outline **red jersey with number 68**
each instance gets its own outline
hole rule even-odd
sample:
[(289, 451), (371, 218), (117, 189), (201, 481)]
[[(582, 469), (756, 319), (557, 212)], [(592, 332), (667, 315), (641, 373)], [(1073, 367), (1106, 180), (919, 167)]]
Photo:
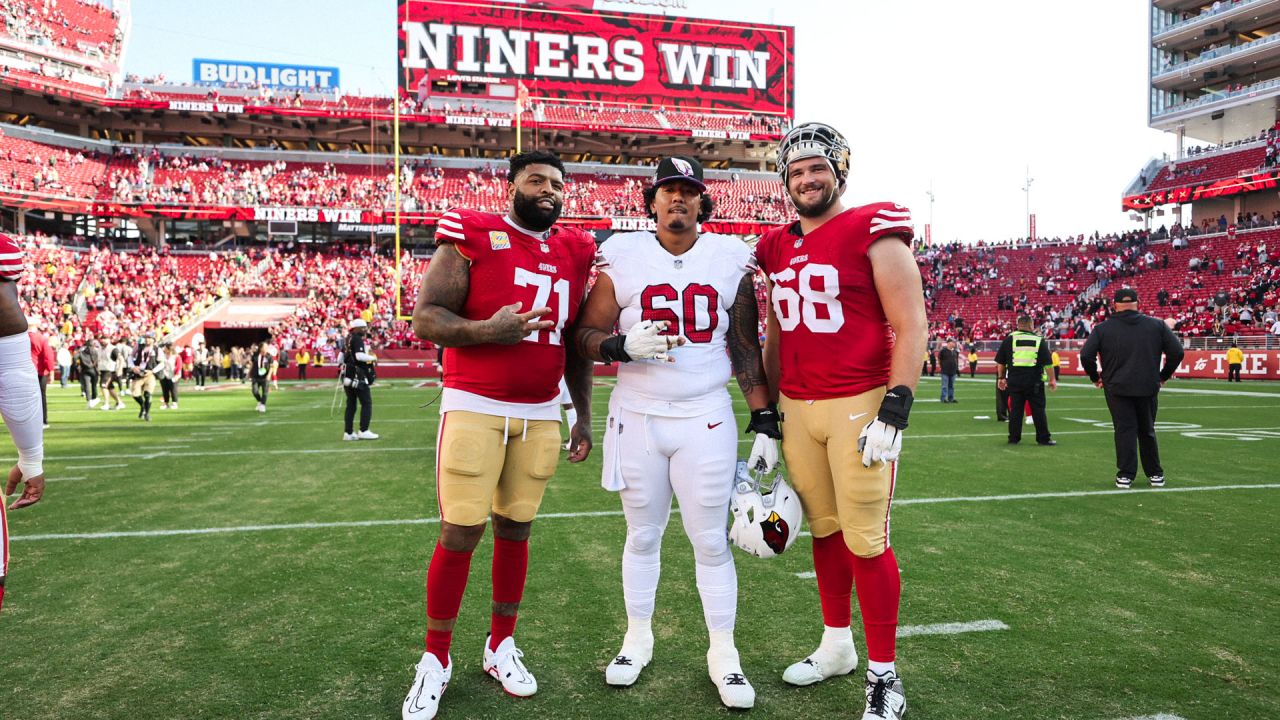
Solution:
[(540, 307), (550, 307), (552, 313), (540, 319), (555, 322), (555, 327), (533, 333), (515, 345), (484, 344), (445, 349), (444, 357), (444, 388), (457, 389), (503, 403), (530, 405), (555, 401), (559, 396), (559, 382), (565, 366), (564, 328), (577, 317), (596, 249), (595, 241), (586, 231), (557, 225), (542, 234), (524, 230), (500, 215), (462, 210), (444, 213), (437, 228), (437, 242), (450, 243), (470, 262), (469, 293), (459, 316), (472, 320), (486, 320), (504, 306), (520, 302), (519, 313)]
[(913, 236), (909, 209), (887, 201), (848, 209), (805, 236), (801, 234), (799, 223), (772, 230), (761, 237), (756, 248), (757, 263), (771, 283), (770, 300), (779, 325), (780, 391), (792, 399), (813, 400), (853, 396), (888, 383), (894, 336), (878, 298), (868, 252), (871, 245), (883, 237), (894, 236), (909, 244)]

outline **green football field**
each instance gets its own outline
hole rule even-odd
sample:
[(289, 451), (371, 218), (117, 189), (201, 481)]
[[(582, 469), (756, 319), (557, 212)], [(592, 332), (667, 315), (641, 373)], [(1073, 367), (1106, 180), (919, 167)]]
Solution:
[[(197, 393), (184, 386), (180, 411), (155, 409), (150, 424), (137, 420), (135, 406), (116, 412), (86, 410), (75, 389), (50, 388), (52, 429), (46, 431), (47, 494), (39, 505), (10, 514), (11, 565), (0, 629), (0, 716), (7, 720), (230, 718), (396, 718), (423, 646), (425, 567), (439, 528), (433, 480), (436, 390), (393, 379), (374, 389), (376, 442), (343, 443), (331, 383), (284, 386), (260, 415), (245, 385)], [(1280, 719), (1280, 384), (1174, 380), (1161, 396), (1161, 446), (1169, 485), (1153, 491), (1141, 476), (1130, 491), (1115, 490), (1113, 444), (1101, 391), (1071, 378), (1048, 401), (1057, 448), (1037, 447), (1029, 426), (1022, 445), (1010, 447), (993, 415), (993, 384), (983, 379), (959, 381), (956, 406), (937, 403), (937, 379), (923, 379), (904, 445), (891, 535), (904, 580), (898, 662), (913, 719)], [(480, 646), (488, 626), (490, 541), (479, 547), (455, 636), (453, 677), (440, 718), (725, 718), (705, 668), (705, 636), (690, 546), (675, 517), (665, 541), (653, 663), (630, 690), (609, 689), (602, 676), (626, 629), (619, 570), (625, 527), (617, 497), (599, 488), (599, 446), (585, 465), (560, 464), (534, 528), (529, 582), (516, 636), (541, 690), (531, 699), (511, 699), (480, 670)], [(783, 684), (782, 669), (813, 650), (822, 630), (808, 536), (781, 557), (763, 561), (735, 552), (741, 585), (737, 636), (745, 671), (757, 690), (756, 718), (858, 718), (863, 705), (860, 673), (805, 689)], [(597, 441), (610, 385), (595, 388)]]

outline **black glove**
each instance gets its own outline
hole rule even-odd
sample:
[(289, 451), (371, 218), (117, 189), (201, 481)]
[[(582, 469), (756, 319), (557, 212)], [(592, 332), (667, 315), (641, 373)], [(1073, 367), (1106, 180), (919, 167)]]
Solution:
[(877, 417), (881, 422), (901, 430), (907, 429), (909, 412), (913, 402), (913, 392), (906, 386), (900, 385), (888, 390), (882, 402)]
[(634, 359), (626, 352), (625, 347), (626, 335), (614, 335), (603, 341), (600, 347), (601, 354), (606, 362), (630, 362)]
[(751, 416), (746, 432), (762, 434), (776, 440), (782, 440), (782, 433), (780, 427), (781, 415), (774, 404), (770, 404), (768, 407), (751, 411)]

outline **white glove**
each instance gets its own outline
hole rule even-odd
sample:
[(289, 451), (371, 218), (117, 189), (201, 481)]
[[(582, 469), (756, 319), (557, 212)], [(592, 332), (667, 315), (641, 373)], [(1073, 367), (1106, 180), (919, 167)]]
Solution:
[(767, 473), (772, 471), (778, 463), (778, 444), (776, 440), (761, 433), (757, 433), (754, 440), (752, 449), (747, 461), (747, 468)]
[(633, 360), (646, 359), (654, 359), (666, 362), (675, 362), (667, 352), (671, 349), (686, 344), (686, 338), (676, 335), (662, 335), (661, 332), (667, 328), (668, 323), (664, 321), (640, 321), (631, 327), (625, 335), (624, 350)]
[(878, 461), (884, 464), (895, 461), (900, 457), (902, 431), (877, 419), (864, 427), (859, 437), (858, 444), (858, 450), (862, 452), (862, 464), (867, 468), (871, 467), (872, 463)]

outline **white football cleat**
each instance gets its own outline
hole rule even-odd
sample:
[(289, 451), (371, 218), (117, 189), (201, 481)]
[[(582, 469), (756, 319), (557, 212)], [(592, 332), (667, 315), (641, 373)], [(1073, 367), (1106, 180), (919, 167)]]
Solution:
[(486, 634), (483, 657), (483, 668), (486, 673), (500, 682), (505, 692), (516, 697), (528, 697), (537, 693), (537, 682), (524, 665), (522, 661), (523, 652), (515, 646), (513, 637), (508, 637), (501, 642), (496, 650), (490, 650), (489, 636)]
[(830, 641), (824, 636), (824, 640), (816, 650), (803, 660), (788, 667), (783, 674), (784, 681), (794, 686), (808, 686), (838, 676), (847, 675), (857, 667), (858, 659), (857, 653), (851, 637), (846, 641)]
[(902, 682), (895, 672), (891, 671), (882, 676), (868, 670), (866, 676), (866, 709), (861, 720), (901, 720), (906, 711), (906, 703)]
[(125, 409), (125, 403), (122, 401), (118, 401), (118, 402), (114, 409), (118, 410), (122, 410)]
[(623, 641), (622, 647), (617, 655), (605, 669), (606, 683), (611, 686), (618, 687), (625, 687), (633, 685), (637, 680), (643, 669), (652, 661), (653, 637), (651, 633), (646, 636), (635, 636), (629, 631)]
[(754, 688), (750, 685), (742, 671), (737, 650), (729, 650), (709, 651), (707, 658), (710, 678), (717, 688), (722, 704), (731, 709), (749, 709), (754, 706), (755, 696)]
[(343, 441), (355, 441), (359, 440), (358, 434), (354, 433), (347, 433), (343, 432)]
[(379, 435), (368, 430), (361, 430), (356, 435), (359, 440), (375, 440), (379, 438)]
[(442, 668), (434, 653), (425, 652), (416, 667), (416, 675), (410, 690), (402, 705), (402, 720), (430, 720), (435, 717), (443, 693), (451, 678), (452, 666), (451, 659), (448, 668)]
[(92, 409), (97, 407), (102, 400), (99, 398), (94, 398), (88, 402), (88, 408)]

